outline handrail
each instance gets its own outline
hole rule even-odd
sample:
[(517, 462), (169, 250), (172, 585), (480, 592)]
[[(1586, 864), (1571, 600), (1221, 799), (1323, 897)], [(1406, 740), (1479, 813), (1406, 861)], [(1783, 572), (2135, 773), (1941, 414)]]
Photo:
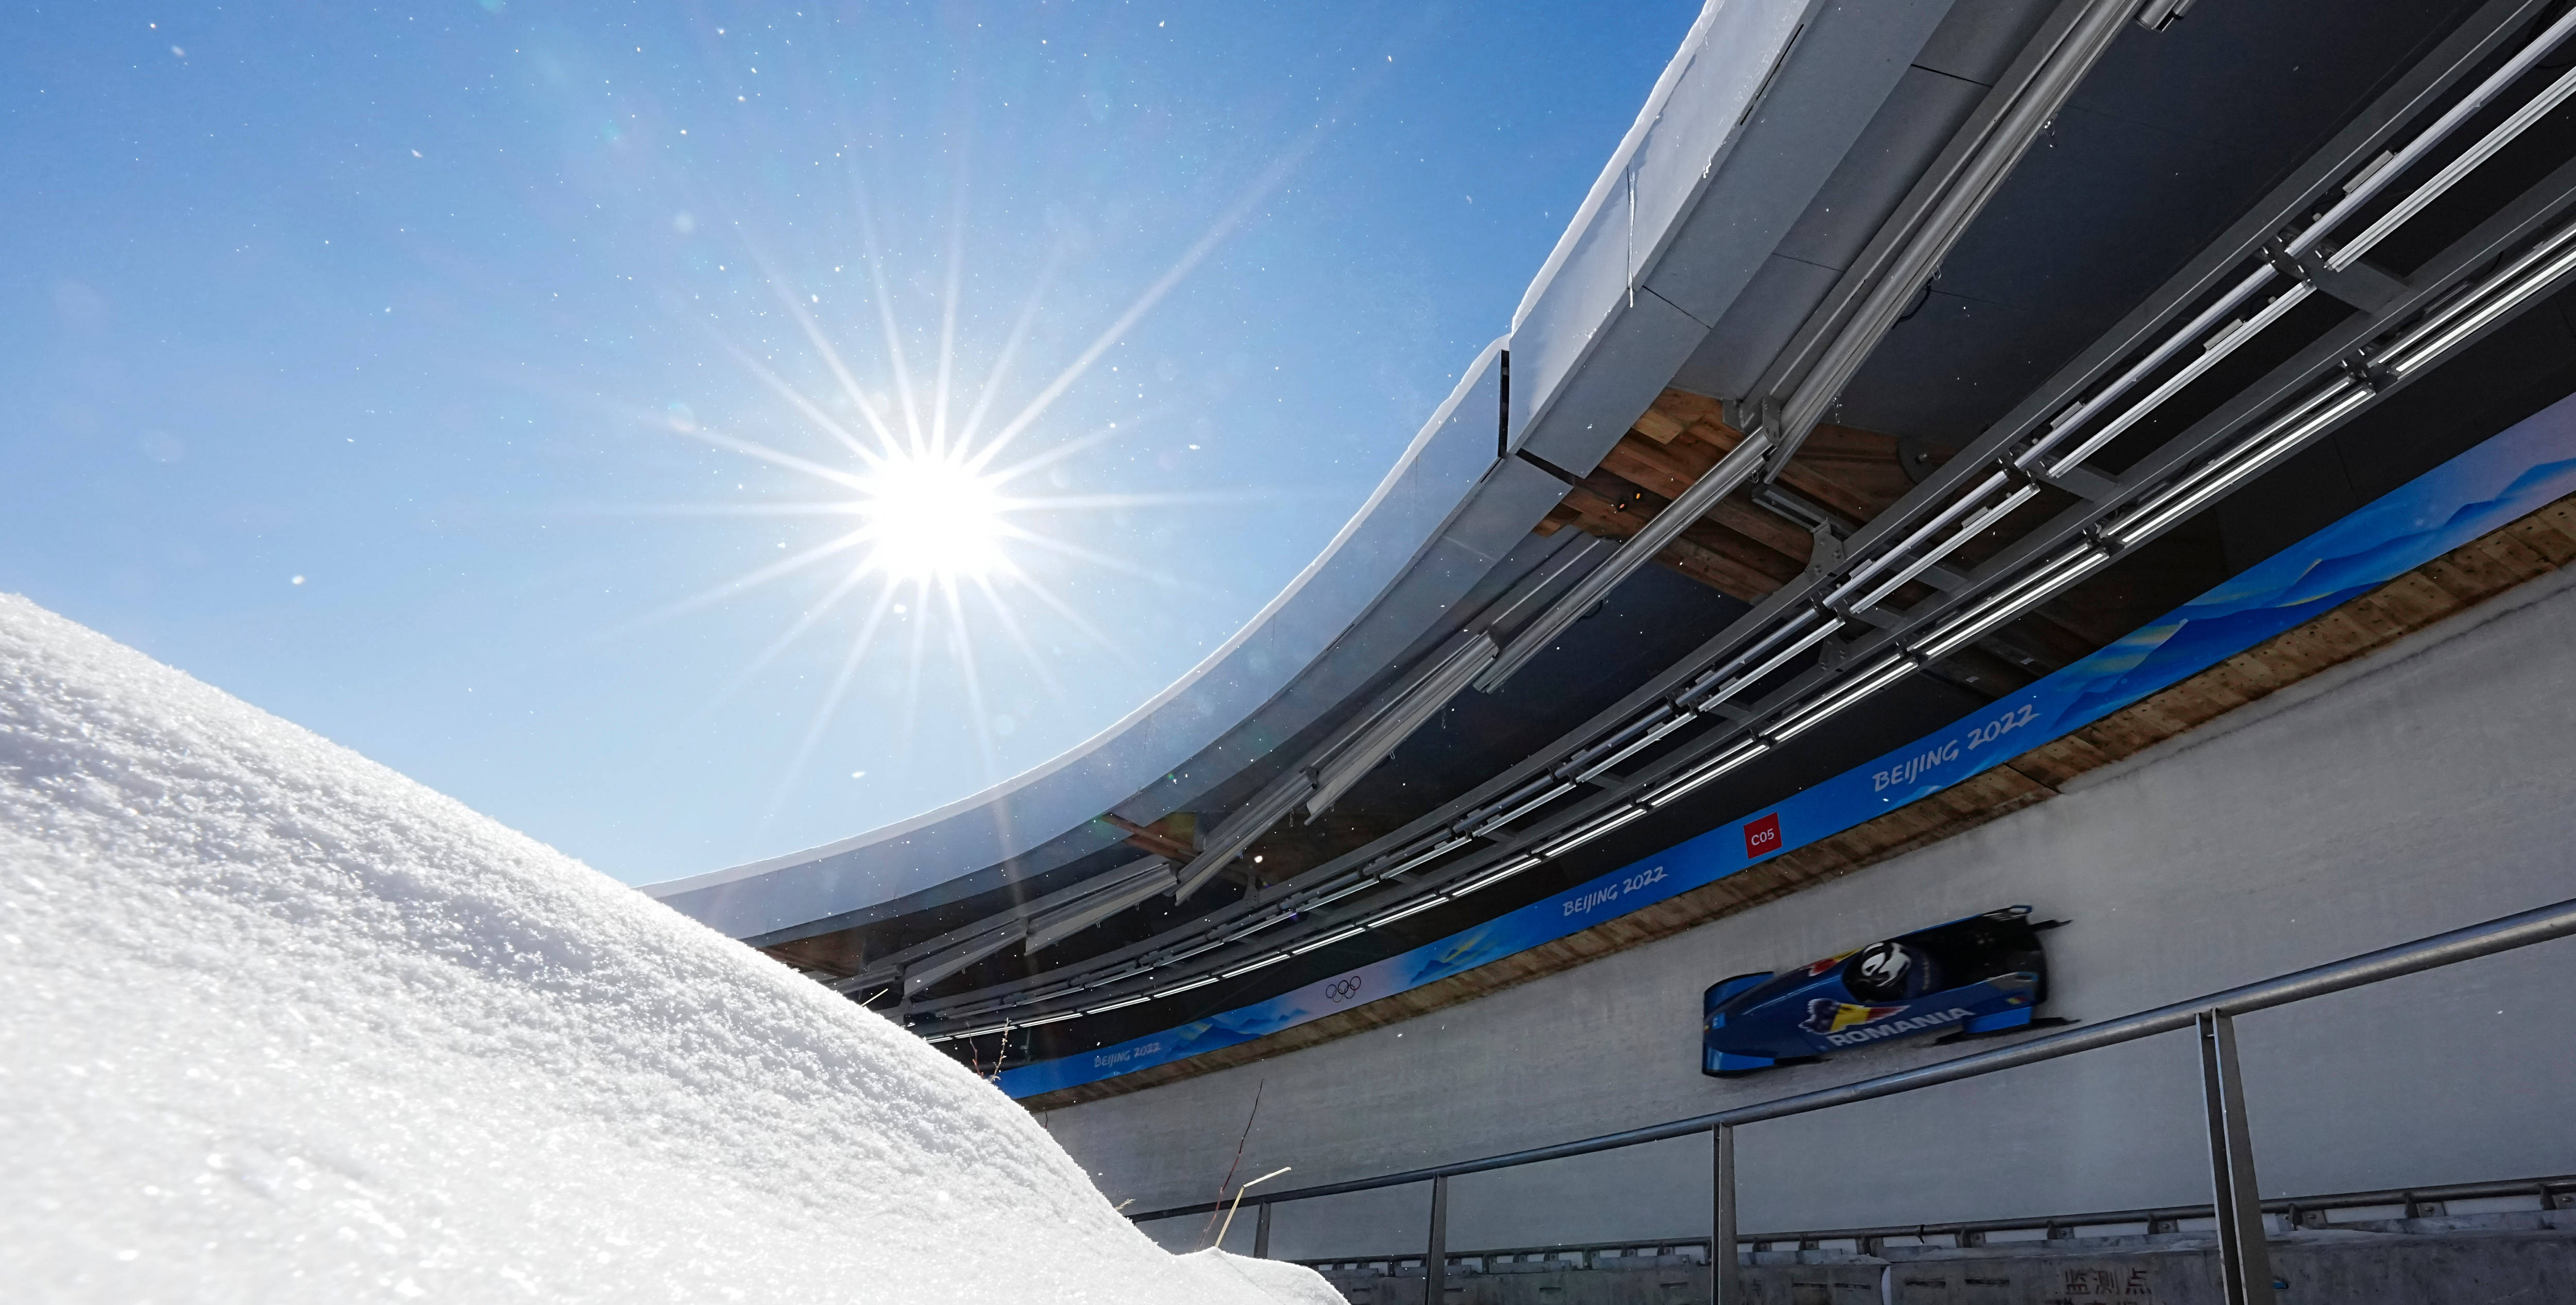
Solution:
[[(2576, 898), (2100, 1023), (2051, 1034), (2008, 1047), (1760, 1103), (1573, 1141), (1369, 1178), (1322, 1184), (1270, 1194), (1264, 1203), (1271, 1204), (1398, 1186), (1577, 1156), (1708, 1132), (1713, 1129), (1782, 1118), (1936, 1086), (2191, 1027), (2206, 1012), (2232, 1016), (2314, 998), (2576, 934)], [(1132, 1222), (1206, 1213), (1222, 1207), (1212, 1200), (1129, 1215)]]
[[(2181, 1219), (2214, 1217), (2215, 1205), (2205, 1203), (2110, 1211), (1897, 1225), (1740, 1234), (1738, 1244), (1753, 1247), (1844, 1241), (1863, 1242), (1898, 1237), (1922, 1237), (2176, 1221)], [(2297, 1214), (2390, 1205), (2413, 1205), (2507, 1196), (2576, 1196), (2576, 1174), (2536, 1178), (2371, 1190), (2261, 1201), (2265, 1213)], [(1446, 1251), (1450, 1260), (1579, 1254), (1607, 1259), (1644, 1258), (1597, 1255), (1602, 1251), (1644, 1247), (1705, 1248), (1709, 1240), (1705, 1234), (1673, 1237), (1643, 1237), (1531, 1246), (1510, 1246)], [(1291, 1261), (1308, 1266), (1419, 1260), (1419, 1252), (1311, 1257)]]

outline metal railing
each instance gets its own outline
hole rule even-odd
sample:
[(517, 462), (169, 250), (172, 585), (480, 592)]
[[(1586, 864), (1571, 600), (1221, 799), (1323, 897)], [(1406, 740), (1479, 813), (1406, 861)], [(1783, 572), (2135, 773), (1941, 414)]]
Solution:
[[(2021, 1217), (1740, 1234), (1737, 1245), (1758, 1253), (1784, 1247), (1811, 1251), (1847, 1243), (1855, 1254), (1876, 1255), (1889, 1242), (1907, 1238), (1926, 1246), (1945, 1238), (1950, 1249), (1984, 1246), (1995, 1234), (2038, 1233), (2042, 1241), (2072, 1240), (2094, 1230), (2143, 1225), (2147, 1235), (2181, 1233), (2180, 1222), (2215, 1218), (2215, 1206), (2199, 1204)], [(2407, 1219), (2444, 1216), (2450, 1203), (2495, 1198), (2532, 1198), (2540, 1209), (2576, 1209), (2576, 1174), (2547, 1177), (2348, 1192), (2262, 1201), (2263, 1214), (2281, 1216), (2285, 1228), (2326, 1228), (2345, 1221), (2331, 1218), (2336, 1213), (2397, 1208)], [(1681, 1254), (1704, 1263), (1708, 1240), (1703, 1237), (1624, 1239), (1445, 1251), (1450, 1264), (1544, 1264), (1570, 1268), (1619, 1268)], [(1316, 1270), (1378, 1268), (1393, 1272), (1421, 1266), (1419, 1255), (1345, 1255), (1291, 1260)]]
[[(1892, 1096), (2190, 1028), (2196, 1031), (2200, 1054), (2222, 1275), (2230, 1305), (2270, 1305), (2269, 1292), (2252, 1289), (2271, 1282), (2264, 1241), (2263, 1204), (2257, 1196), (2233, 1017), (2394, 979), (2576, 934), (2576, 900), (2570, 900), (2092, 1025), (2057, 1032), (2005, 1047), (1860, 1081), (1655, 1125), (1466, 1161), (1267, 1194), (1257, 1203), (1256, 1253), (1266, 1253), (1272, 1208), (1287, 1202), (1428, 1182), (1432, 1185), (1430, 1229), (1424, 1264), (1427, 1302), (1439, 1302), (1446, 1262), (1448, 1179), (1701, 1134), (1712, 1136), (1714, 1192), (1709, 1249), (1709, 1299), (1716, 1305), (1740, 1305), (1746, 1298), (1737, 1280), (1738, 1208), (1734, 1132), (1739, 1127)], [(1129, 1215), (1136, 1222), (1212, 1212), (1224, 1204), (1217, 1200)]]

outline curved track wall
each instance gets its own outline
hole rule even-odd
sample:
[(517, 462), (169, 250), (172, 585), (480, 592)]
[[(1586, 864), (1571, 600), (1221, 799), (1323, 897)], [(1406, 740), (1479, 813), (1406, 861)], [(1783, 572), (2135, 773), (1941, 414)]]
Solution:
[[(1243, 1141), (1239, 1178), (1294, 1164), (1293, 1184), (1325, 1182), (1592, 1135), (1828, 1084), (1956, 1054), (1918, 1041), (1732, 1082), (1702, 1078), (1695, 1064), (1699, 991), (1722, 975), (1796, 963), (1923, 924), (2014, 901), (2074, 922), (2051, 935), (2055, 1014), (2108, 1017), (2570, 896), (2576, 869), (2576, 574), (2561, 572), (2070, 786), (2062, 798), (1742, 915), (1426, 1017), (1193, 1080), (1047, 1114), (1046, 1123), (1112, 1197), (1150, 1207), (1210, 1198)], [(2565, 943), (2241, 1020), (2261, 1185), (2266, 1196), (2567, 1171), (2576, 1161), (2562, 1106), (2576, 1078), (2565, 1013), (2576, 993)], [(1739, 1142), (1748, 1231), (2089, 1210), (2207, 1199), (2194, 1047), (2177, 1036), (1923, 1093), (1744, 1130)], [(1453, 1183), (1451, 1248), (1695, 1234), (1707, 1219), (1707, 1143), (1691, 1139)], [(1271, 1251), (1284, 1257), (1419, 1251), (1428, 1190), (1360, 1194), (1279, 1208)], [(1195, 1218), (1152, 1230), (1175, 1245), (1205, 1239)], [(1228, 1242), (1249, 1249), (1248, 1216)]]

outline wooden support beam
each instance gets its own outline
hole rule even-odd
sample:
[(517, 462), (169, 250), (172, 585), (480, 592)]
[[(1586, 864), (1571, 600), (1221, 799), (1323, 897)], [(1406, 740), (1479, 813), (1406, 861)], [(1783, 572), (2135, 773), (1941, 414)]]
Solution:
[(762, 950), (774, 958), (795, 968), (841, 977), (857, 974), (866, 969), (866, 942), (858, 930), (844, 930), (770, 946)]
[[(1125, 832), (1124, 841), (1142, 850), (1172, 860), (1177, 864), (1185, 864), (1196, 855), (1195, 848), (1177, 839), (1163, 827), (1174, 818), (1166, 816), (1154, 826), (1143, 825), (1108, 812), (1099, 819)], [(1194, 826), (1195, 816), (1191, 813), (1175, 813), (1188, 816)]]
[[(1743, 437), (1727, 422), (1717, 399), (1667, 389), (1539, 529), (1547, 534), (1570, 523), (1603, 538), (1625, 539), (1711, 470)], [(1804, 525), (1740, 498), (1722, 499), (1661, 553), (1658, 562), (1747, 602), (1760, 600), (1800, 573), (1812, 553), (1813, 539)], [(1822, 426), (1781, 478), (1787, 487), (1854, 522), (1870, 519), (1910, 489), (1896, 438), (1841, 426)]]

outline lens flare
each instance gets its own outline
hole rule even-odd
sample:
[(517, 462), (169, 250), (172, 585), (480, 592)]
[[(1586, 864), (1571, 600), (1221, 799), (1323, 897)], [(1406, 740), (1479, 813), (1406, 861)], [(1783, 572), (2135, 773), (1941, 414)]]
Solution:
[[(1034, 490), (1032, 476), (1066, 490), (1066, 463), (1101, 444), (1134, 435), (1178, 408), (1148, 408), (1008, 460), (1000, 456), (1023, 437), (1044, 436), (1048, 414), (1286, 173), (1282, 163), (1007, 419), (987, 430), (1054, 276), (1052, 260), (1037, 278), (979, 386), (957, 377), (962, 275), (952, 265), (940, 311), (935, 364), (925, 378), (914, 376), (865, 204), (857, 212), (874, 312), (861, 299), (856, 320), (826, 320), (825, 301), (755, 246), (750, 251), (780, 315), (800, 335), (831, 384), (819, 394), (781, 374), (768, 347), (717, 328), (712, 341), (791, 415), (782, 444), (731, 432), (682, 402), (627, 410), (638, 422), (808, 479), (822, 490), (811, 499), (681, 504), (662, 511), (755, 518), (771, 533), (780, 517), (812, 517), (829, 527), (801, 549), (782, 541), (761, 565), (617, 626), (610, 637), (722, 603), (802, 574), (839, 572), (700, 709), (704, 719), (818, 630), (847, 641), (754, 829), (762, 829), (786, 804), (856, 688), (873, 680), (890, 689), (900, 715), (883, 731), (895, 756), (908, 755), (924, 708), (967, 721), (988, 782), (1003, 774), (992, 736), (1001, 720), (1015, 730), (1025, 715), (997, 716), (983, 699), (992, 635), (1026, 662), (1028, 674), (1052, 696), (1065, 691), (1053, 668), (1065, 649), (1042, 644), (1023, 617), (1059, 624), (1132, 669), (1126, 645), (1072, 597), (1065, 571), (1116, 572), (1175, 592), (1193, 587), (1168, 570), (1094, 546), (1078, 517), (1166, 511), (1277, 497), (1275, 490), (1247, 494)], [(943, 658), (962, 704), (924, 703), (926, 661)], [(854, 369), (848, 353), (866, 334), (851, 328), (872, 314), (881, 333), (875, 367)], [(951, 263), (964, 254), (952, 237)]]
[(1007, 507), (994, 478), (979, 474), (960, 459), (927, 454), (903, 454), (883, 460), (867, 475), (858, 511), (865, 524), (866, 568), (903, 581), (981, 579), (1007, 567), (1002, 545), (1008, 531), (1003, 519)]

